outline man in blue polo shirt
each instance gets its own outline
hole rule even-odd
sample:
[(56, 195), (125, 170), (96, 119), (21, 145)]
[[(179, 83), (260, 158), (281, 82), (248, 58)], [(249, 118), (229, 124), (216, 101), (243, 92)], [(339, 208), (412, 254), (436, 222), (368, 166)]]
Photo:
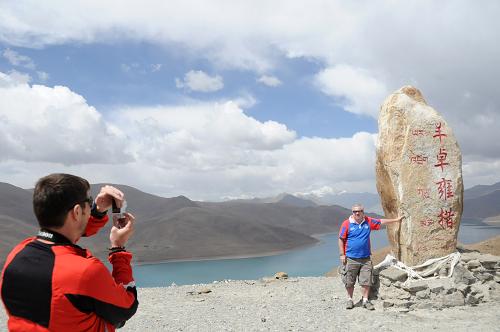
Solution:
[(372, 264), (371, 260), (370, 235), (371, 230), (379, 230), (381, 225), (401, 221), (403, 217), (399, 217), (395, 219), (376, 219), (364, 215), (364, 207), (360, 204), (356, 204), (352, 206), (352, 215), (341, 224), (338, 243), (339, 247), (340, 259), (342, 264), (341, 269), (342, 279), (345, 285), (348, 295), (348, 300), (346, 305), (346, 309), (352, 309), (354, 306), (353, 299), (354, 285), (357, 278), (362, 289), (363, 301), (363, 307), (370, 310), (374, 310), (373, 306), (368, 300), (369, 291), (372, 284)]

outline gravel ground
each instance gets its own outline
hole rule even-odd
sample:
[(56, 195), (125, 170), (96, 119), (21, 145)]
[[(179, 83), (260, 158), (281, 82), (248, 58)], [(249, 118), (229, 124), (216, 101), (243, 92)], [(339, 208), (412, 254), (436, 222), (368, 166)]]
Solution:
[[(204, 285), (173, 286), (162, 288), (142, 288), (138, 289), (140, 305), (137, 314), (119, 331), (362, 331), (366, 330), (381, 331), (426, 331), (430, 330), (443, 331), (500, 331), (500, 302), (492, 302), (473, 307), (458, 307), (441, 310), (431, 310), (423, 309), (409, 312), (383, 311), (380, 301), (373, 301), (377, 310), (370, 312), (360, 306), (350, 310), (344, 309), (346, 295), (343, 286), (338, 278), (315, 277), (270, 281), (225, 281)], [(5, 327), (5, 312), (0, 313), (0, 327)], [(355, 295), (361, 297), (357, 289)], [(202, 292), (210, 289), (209, 293)]]

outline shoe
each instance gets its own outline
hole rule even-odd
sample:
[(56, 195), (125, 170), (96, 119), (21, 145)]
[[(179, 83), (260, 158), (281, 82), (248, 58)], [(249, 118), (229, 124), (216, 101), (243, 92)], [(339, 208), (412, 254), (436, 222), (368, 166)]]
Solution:
[(352, 300), (348, 300), (346, 304), (346, 309), (352, 309), (354, 308), (354, 304)]
[(373, 310), (375, 309), (373, 305), (370, 301), (365, 301), (367, 302), (363, 303), (363, 307), (369, 310)]

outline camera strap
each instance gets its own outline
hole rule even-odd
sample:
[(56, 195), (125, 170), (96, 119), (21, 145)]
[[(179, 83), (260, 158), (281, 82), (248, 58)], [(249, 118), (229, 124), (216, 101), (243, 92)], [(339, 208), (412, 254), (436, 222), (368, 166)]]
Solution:
[(37, 235), (37, 238), (40, 239), (53, 242), (57, 244), (69, 244), (73, 245), (74, 244), (63, 235), (53, 231), (42, 228), (43, 229), (40, 229)]

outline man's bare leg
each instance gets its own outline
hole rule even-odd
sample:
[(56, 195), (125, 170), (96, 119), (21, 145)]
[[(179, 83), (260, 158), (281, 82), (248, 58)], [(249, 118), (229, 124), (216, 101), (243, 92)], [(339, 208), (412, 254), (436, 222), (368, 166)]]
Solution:
[(346, 287), (347, 292), (349, 297), (350, 298), (352, 299), (353, 298), (354, 286), (350, 287)]
[(363, 300), (368, 299), (369, 294), (370, 290), (370, 286), (362, 286), (362, 292)]
[(368, 298), (370, 290), (370, 286), (362, 286), (363, 290), (362, 289), (363, 297), (363, 307), (370, 310), (374, 310), (374, 308), (372, 304), (368, 301)]
[(354, 305), (352, 298), (353, 298), (354, 286), (350, 286), (352, 287), (346, 287), (347, 292), (348, 294), (348, 298), (346, 306), (346, 309), (351, 309), (355, 306)]

